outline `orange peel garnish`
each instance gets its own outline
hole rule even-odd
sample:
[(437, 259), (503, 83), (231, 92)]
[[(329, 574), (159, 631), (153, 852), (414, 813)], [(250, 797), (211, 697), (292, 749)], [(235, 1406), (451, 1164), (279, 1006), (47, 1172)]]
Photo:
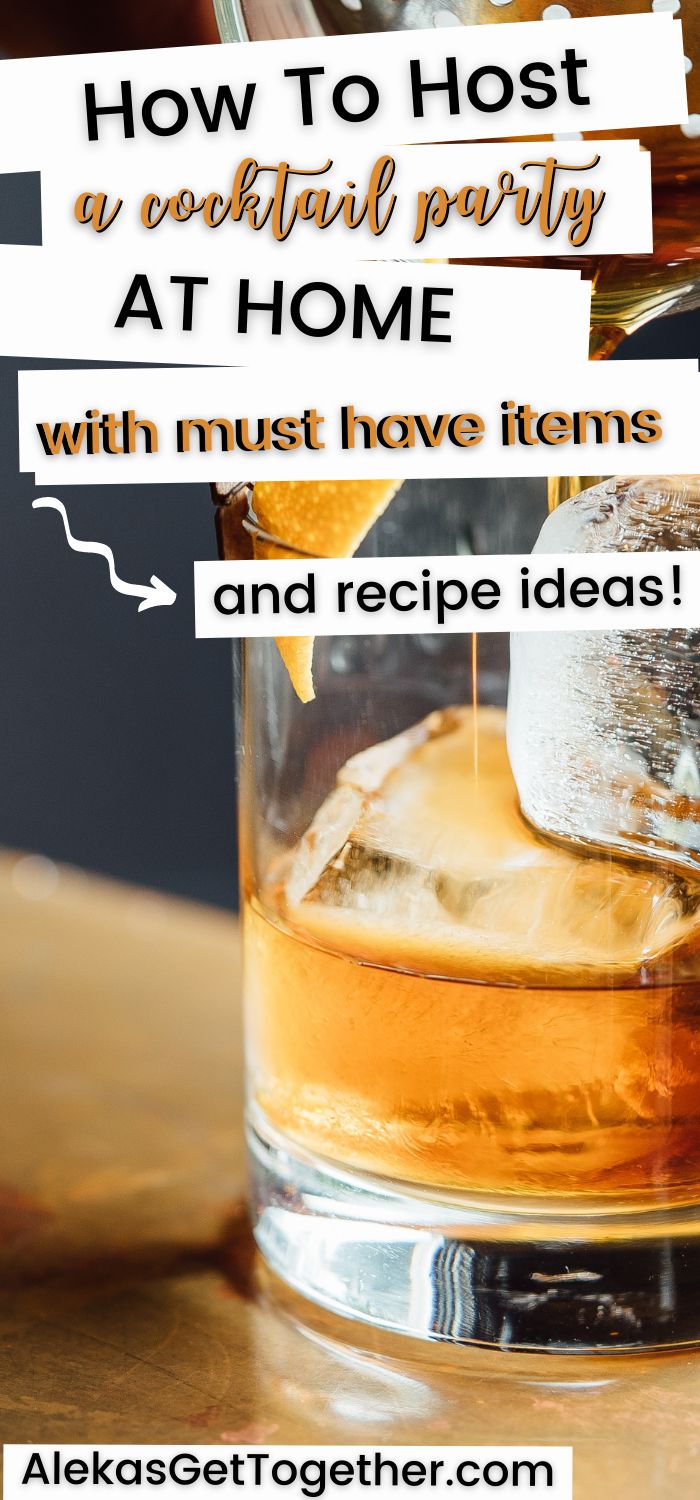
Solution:
[[(258, 559), (293, 558), (300, 552), (310, 557), (346, 557), (355, 552), (372, 526), (385, 510), (401, 485), (401, 480), (342, 480), (338, 481), (315, 481), (257, 482), (254, 487), (253, 506), (260, 532), (254, 535), (253, 556)], [(315, 697), (313, 679), (313, 636), (277, 637), (277, 645), (298, 697), (305, 703)]]

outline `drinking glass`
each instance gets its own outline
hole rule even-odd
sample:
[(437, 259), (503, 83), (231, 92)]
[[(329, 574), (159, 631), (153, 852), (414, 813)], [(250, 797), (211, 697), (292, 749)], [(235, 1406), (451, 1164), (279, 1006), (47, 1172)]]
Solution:
[[(649, 748), (649, 771), (661, 779), (665, 837), (629, 840), (630, 811), (607, 824), (609, 784), (601, 773), (589, 809), (579, 775), (576, 831), (557, 823), (569, 791), (558, 756), (536, 768), (525, 797), (543, 818), (525, 817), (511, 767), (530, 765), (516, 736), (551, 722), (568, 753), (583, 685), (570, 640), (562, 676), (548, 669), (535, 637), (515, 645), (508, 751), (504, 732), (510, 658), (505, 636), (374, 636), (314, 642), (315, 699), (299, 703), (274, 641), (246, 641), (238, 665), (249, 1149), (256, 1240), (272, 1269), (307, 1296), (344, 1316), (430, 1339), (559, 1352), (669, 1348), (700, 1342), (700, 873), (689, 854), (700, 815), (696, 670), (679, 632), (667, 632), (635, 662), (635, 685), (581, 636), (588, 685), (585, 754), (594, 760), (603, 702), (607, 740)], [(648, 318), (696, 303), (700, 276), (699, 21), (683, 0), (691, 119), (687, 128), (641, 133), (653, 153), (655, 248), (652, 256), (575, 261), (593, 281), (592, 354), (601, 358)], [(475, 481), (405, 484), (362, 548), (368, 555), (443, 555), (531, 551), (548, 516), (544, 481)], [(606, 13), (599, 0), (544, 6), (517, 0), (215, 0), (223, 40)], [(629, 547), (699, 545), (700, 488), (683, 490), (683, 527), (674, 531), (677, 490), (670, 480), (657, 505), (658, 536), (634, 530), (644, 506), (634, 485), (621, 481)], [(260, 536), (253, 499), (239, 484), (218, 486), (221, 555), (244, 555), (256, 534), (267, 557), (296, 555), (284, 537)], [(572, 524), (584, 551), (619, 501), (616, 487), (583, 497)], [(579, 506), (571, 497), (587, 480), (550, 485), (550, 505)], [(644, 0), (620, 0), (616, 11), (644, 11)]]
[(669, 10), (682, 19), (686, 56), (689, 120), (684, 126), (625, 132), (595, 132), (598, 139), (614, 133), (638, 137), (651, 152), (654, 202), (654, 251), (648, 255), (568, 258), (560, 263), (578, 268), (593, 283), (591, 357), (606, 357), (628, 335), (659, 315), (698, 306), (700, 278), (700, 8), (695, 0), (614, 0), (567, 0), (567, 4), (551, 4), (544, 0), (213, 0), (223, 41), (309, 35), (325, 32), (335, 34), (520, 21), (642, 12), (652, 9)]
[[(543, 836), (521, 816), (506, 747), (507, 636), (483, 634), (328, 638), (314, 642), (315, 701), (299, 702), (273, 640), (246, 641), (239, 676), (241, 842), (250, 1162), (256, 1240), (272, 1268), (300, 1291), (338, 1313), (416, 1336), (529, 1349), (585, 1350), (672, 1346), (692, 1342), (699, 1334), (700, 1070), (700, 874), (680, 867), (672, 851), (628, 854)], [(366, 555), (423, 556), (530, 551), (548, 512), (541, 481), (508, 482), (406, 483), (362, 548)], [(283, 539), (265, 538), (266, 556), (293, 554)]]
[[(557, 265), (579, 270), (592, 284), (590, 358), (608, 358), (628, 336), (656, 317), (694, 309), (700, 304), (700, 9), (695, 0), (615, 0), (614, 13), (629, 14), (662, 9), (682, 18), (686, 66), (689, 118), (683, 126), (619, 132), (596, 132), (597, 138), (625, 135), (639, 139), (652, 155), (654, 250), (648, 254), (630, 256), (521, 258), (510, 263)], [(273, 0), (213, 0), (221, 37), (224, 42), (406, 29), (586, 17), (611, 11), (607, 0), (570, 0), (565, 4), (536, 0)], [(599, 476), (552, 478), (547, 485), (551, 508), (595, 482)]]

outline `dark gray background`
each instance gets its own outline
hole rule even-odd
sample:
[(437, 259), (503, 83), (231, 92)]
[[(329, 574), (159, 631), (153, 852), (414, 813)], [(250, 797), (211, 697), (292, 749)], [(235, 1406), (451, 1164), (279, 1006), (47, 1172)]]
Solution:
[[(3, 625), (0, 640), (2, 721), (0, 729), (0, 843), (48, 855), (112, 875), (228, 906), (235, 902), (235, 804), (230, 644), (194, 640), (191, 562), (215, 555), (213, 512), (206, 485), (60, 489), (75, 535), (111, 545), (121, 577), (146, 583), (154, 571), (178, 592), (176, 605), (139, 614), (134, 602), (109, 588), (105, 562), (69, 551), (58, 514), (31, 510), (36, 491), (30, 477), (17, 472), (17, 369), (31, 364), (0, 357), (0, 493), (3, 521), (0, 580)], [(623, 357), (692, 356), (700, 352), (700, 314), (662, 320), (626, 342)], [(40, 239), (38, 180), (0, 177), (0, 243), (19, 239), (18, 210), (33, 211), (33, 229), (22, 231), (21, 241)]]

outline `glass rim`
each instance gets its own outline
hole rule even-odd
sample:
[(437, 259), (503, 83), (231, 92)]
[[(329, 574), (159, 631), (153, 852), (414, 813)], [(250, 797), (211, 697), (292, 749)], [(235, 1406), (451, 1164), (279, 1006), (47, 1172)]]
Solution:
[(213, 0), (213, 7), (221, 44), (235, 44), (249, 41), (250, 39), (244, 16), (241, 0)]

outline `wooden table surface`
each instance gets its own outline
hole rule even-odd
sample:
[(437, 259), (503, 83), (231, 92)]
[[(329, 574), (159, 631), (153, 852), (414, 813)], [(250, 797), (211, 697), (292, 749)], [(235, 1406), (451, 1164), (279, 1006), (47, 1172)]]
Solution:
[(574, 1443), (576, 1500), (697, 1496), (700, 1461), (700, 1357), (553, 1359), (424, 1345), (366, 1330), (316, 1312), (268, 1277), (253, 1252), (245, 1218), (237, 924), (226, 915), (10, 855), (0, 859), (1, 986), (0, 1189), (0, 1434), (3, 1441), (229, 1443)]

